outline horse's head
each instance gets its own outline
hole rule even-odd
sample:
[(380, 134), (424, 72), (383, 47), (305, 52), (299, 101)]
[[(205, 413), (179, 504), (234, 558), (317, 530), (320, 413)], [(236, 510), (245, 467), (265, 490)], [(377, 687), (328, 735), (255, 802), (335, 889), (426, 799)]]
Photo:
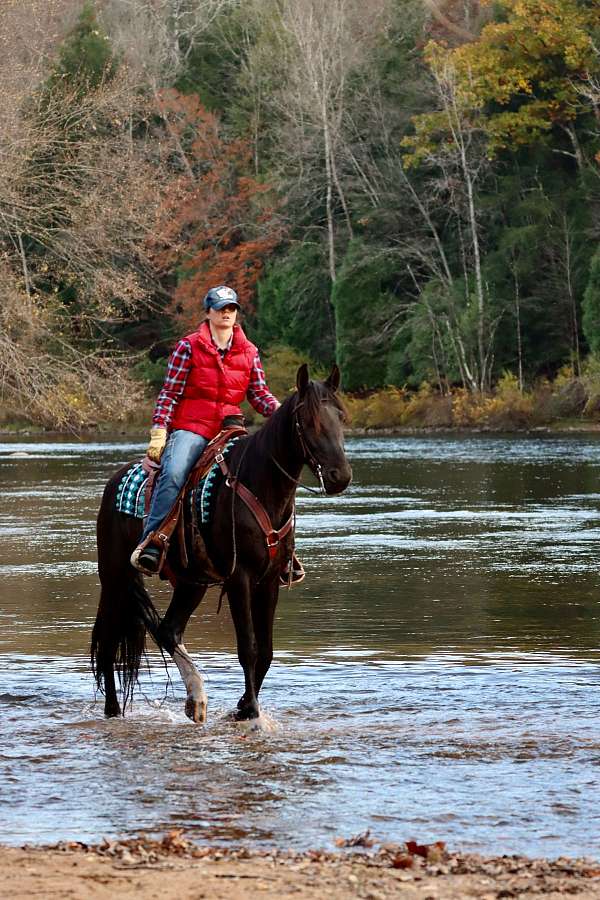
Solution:
[(331, 373), (324, 382), (314, 382), (309, 379), (308, 366), (304, 363), (299, 369), (297, 375), (297, 399), (295, 407), (296, 426), (305, 461), (318, 477), (319, 471), (327, 494), (341, 493), (351, 481), (352, 471), (344, 451), (343, 425), (346, 420), (345, 410), (337, 392), (340, 380), (340, 373), (338, 367), (334, 366)]

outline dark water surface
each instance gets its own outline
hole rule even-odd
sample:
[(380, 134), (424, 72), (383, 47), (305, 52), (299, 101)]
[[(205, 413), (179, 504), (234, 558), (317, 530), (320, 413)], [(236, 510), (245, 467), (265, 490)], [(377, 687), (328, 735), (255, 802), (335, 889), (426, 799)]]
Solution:
[[(453, 848), (549, 855), (600, 854), (600, 575), (600, 439), (582, 435), (559, 437), (449, 437), (352, 439), (347, 443), (356, 478), (347, 493), (337, 498), (299, 497), (298, 546), (309, 573), (305, 584), (281, 597), (276, 630), (276, 658), (261, 695), (269, 731), (255, 732), (226, 720), (243, 687), (227, 610), (216, 616), (217, 595), (211, 593), (189, 627), (185, 642), (207, 676), (209, 724), (197, 728), (183, 715), (184, 692), (175, 669), (169, 687), (160, 656), (152, 652), (131, 712), (125, 720), (104, 721), (88, 665), (89, 637), (97, 602), (94, 520), (104, 482), (116, 466), (142, 452), (139, 444), (11, 441), (0, 444), (1, 521), (0, 533), (0, 843), (47, 842), (68, 838), (87, 840), (183, 825), (197, 841), (304, 847), (331, 845), (335, 837), (370, 828), (379, 839), (447, 840)], [(168, 596), (163, 586), (157, 596), (162, 609)]]

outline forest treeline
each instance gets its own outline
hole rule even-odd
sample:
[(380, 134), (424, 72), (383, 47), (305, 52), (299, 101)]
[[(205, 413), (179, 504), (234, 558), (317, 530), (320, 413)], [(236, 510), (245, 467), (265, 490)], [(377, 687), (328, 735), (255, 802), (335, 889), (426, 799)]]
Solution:
[(160, 382), (173, 340), (197, 325), (205, 288), (223, 281), (236, 287), (245, 308), (245, 327), (266, 357), (268, 374), (285, 391), (296, 359), (310, 359), (318, 372), (337, 361), (358, 424), (408, 423), (425, 408), (434, 425), (484, 421), (506, 405), (532, 422), (537, 408), (565, 402), (566, 414), (596, 408), (600, 381), (600, 0), (116, 0), (5, 0), (0, 15), (0, 379), (5, 416), (19, 415), (57, 428), (128, 416)]

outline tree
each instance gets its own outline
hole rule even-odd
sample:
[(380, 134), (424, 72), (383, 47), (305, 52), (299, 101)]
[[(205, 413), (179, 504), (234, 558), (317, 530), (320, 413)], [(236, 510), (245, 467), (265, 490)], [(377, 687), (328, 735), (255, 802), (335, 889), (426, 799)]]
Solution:
[(349, 391), (381, 387), (386, 381), (387, 356), (391, 335), (386, 329), (390, 324), (388, 312), (393, 303), (392, 291), (394, 286), (397, 260), (384, 253), (374, 254), (372, 248), (358, 238), (350, 243), (332, 292), (332, 298), (336, 319), (336, 359), (342, 372), (344, 387)]
[(148, 85), (155, 91), (161, 88), (173, 86), (205, 33), (222, 12), (239, 4), (239, 0), (203, 0), (197, 3), (186, 0), (129, 0), (125, 3), (121, 0), (102, 0), (101, 20), (109, 35), (115, 51), (126, 63), (137, 83)]
[[(490, 155), (516, 146), (532, 144), (551, 136), (557, 144), (557, 152), (569, 153), (581, 167), (583, 158), (575, 127), (578, 118), (589, 113), (591, 106), (578, 86), (586, 82), (599, 68), (592, 35), (598, 23), (597, 4), (573, 0), (498, 0), (502, 20), (486, 24), (476, 40), (449, 51), (432, 42), (426, 50), (426, 58), (435, 69), (443, 62), (451, 64), (467, 106), (485, 111), (485, 125)], [(438, 113), (418, 123), (424, 152), (428, 144), (426, 132), (434, 139), (437, 124), (438, 134), (446, 133), (447, 124)], [(559, 134), (567, 136), (570, 147), (567, 151), (560, 146)]]
[(210, 284), (233, 283), (247, 309), (252, 310), (256, 284), (263, 269), (265, 260), (281, 240), (282, 230), (268, 185), (247, 174), (251, 165), (251, 150), (248, 142), (241, 139), (227, 142), (220, 136), (218, 118), (206, 110), (195, 95), (183, 95), (172, 89), (160, 94), (162, 118), (167, 121), (169, 134), (174, 136), (175, 149), (185, 162), (185, 171), (172, 187), (160, 213), (154, 244), (155, 260), (163, 272), (177, 271), (178, 281), (173, 297), (174, 309), (190, 325), (197, 323), (199, 311), (198, 302)]
[[(3, 175), (0, 185), (0, 250), (5, 284), (1, 328), (0, 376), (5, 401), (18, 405), (48, 424), (79, 425), (109, 408), (125, 414), (135, 401), (136, 390), (126, 370), (131, 354), (120, 350), (119, 329), (160, 304), (161, 289), (147, 245), (166, 180), (165, 172), (156, 162), (156, 143), (148, 133), (147, 123), (151, 112), (147, 102), (125, 75), (104, 62), (112, 58), (104, 51), (99, 59), (97, 42), (84, 39), (92, 25), (80, 20), (68, 36), (48, 79), (27, 95), (4, 92), (0, 97), (0, 120), (10, 125), (0, 135)], [(69, 55), (75, 41), (82, 56)], [(145, 121), (147, 126), (139, 134), (138, 124)], [(72, 58), (71, 70), (63, 65)], [(85, 57), (91, 47), (92, 59)]]
[[(588, 135), (581, 141), (581, 125), (592, 108), (579, 87), (598, 68), (591, 35), (596, 22), (591, 4), (568, 0), (549, 0), (541, 4), (526, 0), (500, 0), (501, 20), (485, 25), (478, 39), (452, 49), (430, 41), (424, 54), (432, 74), (438, 100), (437, 109), (414, 117), (414, 134), (405, 137), (402, 144), (408, 148), (407, 166), (420, 167), (428, 174), (428, 187), (443, 185), (454, 217), (462, 274), (458, 276), (466, 291), (460, 316), (449, 316), (462, 377), (472, 388), (485, 389), (490, 386), (497, 348), (497, 327), (502, 318), (515, 316), (518, 363), (521, 385), (523, 380), (522, 289), (518, 243), (499, 234), (493, 223), (497, 217), (492, 204), (503, 206), (494, 188), (494, 169), (518, 164), (514, 154), (527, 147), (530, 154), (547, 152), (565, 160), (563, 171), (549, 159), (543, 161), (570, 190), (578, 190), (566, 167), (575, 164), (581, 173), (594, 148)], [(539, 249), (547, 258), (545, 281), (553, 283), (551, 307), (558, 315), (546, 318), (546, 324), (561, 322), (559, 328), (566, 331), (575, 368), (579, 366), (579, 282), (581, 229), (567, 213), (545, 221), (546, 235)], [(490, 268), (485, 255), (497, 253), (496, 240), (510, 247), (508, 264), (514, 291), (512, 301), (500, 291), (490, 296)], [(442, 264), (443, 282), (449, 287), (457, 278), (447, 225), (441, 232), (435, 218), (428, 214), (437, 248), (449, 264)], [(532, 170), (530, 190), (539, 192), (540, 172)], [(476, 353), (472, 355), (470, 337), (464, 327), (476, 329)], [(545, 277), (538, 272), (536, 294)], [(453, 289), (445, 294), (457, 296)], [(427, 212), (421, 195), (421, 207)]]
[(258, 284), (258, 298), (257, 317), (258, 339), (264, 347), (282, 343), (309, 356), (317, 362), (328, 366), (335, 361), (335, 326), (331, 304), (326, 260), (321, 244), (307, 242), (291, 246), (282, 257), (272, 260)]
[(588, 283), (584, 293), (583, 306), (583, 330), (590, 348), (596, 355), (600, 354), (600, 247), (599, 245), (591, 259)]
[(294, 185), (293, 194), (306, 209), (309, 203), (324, 219), (330, 281), (335, 282), (337, 275), (340, 233), (344, 242), (353, 237), (353, 224), (342, 167), (344, 138), (349, 110), (348, 103), (352, 88), (352, 74), (364, 58), (385, 9), (385, 3), (371, 0), (367, 16), (364, 4), (356, 0), (288, 0), (282, 6), (280, 17), (281, 29), (279, 57), (284, 82), (275, 99), (280, 117), (280, 151), (288, 163), (288, 181)]
[(94, 6), (91, 0), (86, 0), (75, 25), (61, 45), (49, 84), (52, 89), (63, 80), (70, 84), (80, 84), (83, 90), (97, 87), (103, 82), (114, 77), (117, 67), (108, 36), (99, 24)]
[[(464, 89), (454, 68), (452, 55), (445, 51), (431, 49), (429, 60), (440, 110), (435, 113), (425, 113), (415, 119), (415, 134), (404, 138), (403, 143), (410, 151), (405, 158), (408, 166), (423, 165), (432, 173), (426, 185), (443, 197), (454, 217), (464, 294), (465, 313), (447, 319), (463, 380), (473, 389), (483, 391), (490, 387), (493, 359), (493, 338), (497, 323), (489, 315), (487, 292), (482, 273), (481, 223), (477, 203), (477, 187), (488, 169), (479, 104), (473, 107), (471, 96)], [(438, 235), (436, 242), (441, 256), (443, 276), (452, 311), (456, 277), (452, 272)]]

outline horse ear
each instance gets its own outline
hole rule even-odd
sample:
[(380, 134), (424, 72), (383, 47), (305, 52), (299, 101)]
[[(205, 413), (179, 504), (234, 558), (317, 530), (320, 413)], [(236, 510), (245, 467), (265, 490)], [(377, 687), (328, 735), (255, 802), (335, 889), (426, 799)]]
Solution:
[(297, 374), (296, 383), (299, 395), (302, 396), (305, 392), (308, 386), (309, 380), (309, 376), (308, 365), (305, 363), (299, 367)]
[(339, 389), (341, 375), (338, 366), (334, 364), (331, 372), (325, 382), (325, 386), (331, 390), (331, 391), (335, 392)]

